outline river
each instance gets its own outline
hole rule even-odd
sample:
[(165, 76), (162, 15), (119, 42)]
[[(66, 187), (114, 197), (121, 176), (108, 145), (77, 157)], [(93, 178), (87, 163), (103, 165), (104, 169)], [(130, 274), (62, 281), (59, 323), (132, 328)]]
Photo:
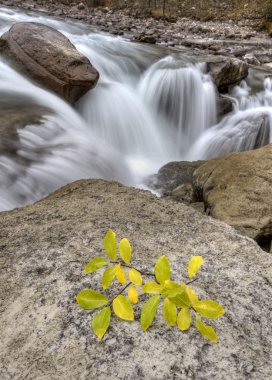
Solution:
[[(251, 92), (250, 83), (243, 82), (232, 91), (233, 112), (219, 121), (216, 98), (216, 89), (206, 70), (205, 64), (192, 62), (182, 51), (143, 44), (133, 43), (121, 38), (95, 32), (91, 26), (78, 22), (65, 21), (36, 13), (30, 13), (0, 7), (0, 34), (6, 32), (13, 23), (24, 21), (33, 21), (43, 23), (57, 29), (68, 37), (78, 50), (85, 54), (100, 73), (100, 79), (96, 88), (85, 95), (73, 107), (50, 92), (38, 86), (18, 73), (0, 55), (0, 112), (5, 112), (7, 105), (15, 110), (22, 105), (44, 107), (52, 112), (43, 116), (41, 125), (28, 125), (18, 131), (19, 147), (14, 154), (0, 153), (0, 211), (8, 210), (37, 201), (67, 183), (84, 178), (100, 178), (119, 181), (129, 186), (147, 188), (146, 178), (169, 161), (206, 159), (234, 151), (248, 150), (272, 141), (272, 82), (270, 78), (265, 79), (262, 90), (257, 93)], [(262, 119), (262, 134), (258, 123)]]

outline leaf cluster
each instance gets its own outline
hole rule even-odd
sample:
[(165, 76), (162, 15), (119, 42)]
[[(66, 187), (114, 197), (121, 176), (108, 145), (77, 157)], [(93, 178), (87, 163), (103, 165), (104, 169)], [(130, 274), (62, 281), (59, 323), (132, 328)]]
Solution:
[[(92, 289), (85, 289), (79, 292), (76, 298), (77, 303), (84, 309), (89, 310), (103, 308), (92, 318), (92, 328), (96, 336), (101, 340), (109, 327), (112, 313), (121, 319), (128, 321), (134, 321), (134, 312), (133, 305), (138, 304), (139, 296), (144, 293), (152, 296), (143, 304), (140, 320), (141, 326), (144, 332), (150, 327), (154, 319), (160, 303), (162, 304), (162, 312), (166, 323), (170, 326), (177, 326), (180, 331), (187, 331), (191, 326), (193, 313), (195, 316), (194, 325), (203, 337), (217, 344), (218, 338), (213, 328), (202, 321), (201, 317), (213, 319), (221, 317), (224, 313), (224, 309), (218, 302), (211, 300), (200, 300), (194, 290), (188, 285), (195, 281), (191, 279), (195, 277), (203, 263), (203, 258), (199, 256), (193, 256), (188, 263), (188, 272), (189, 282), (183, 282), (179, 283), (171, 280), (171, 269), (169, 261), (165, 256), (161, 256), (157, 261), (154, 268), (154, 273), (144, 272), (134, 267), (130, 264), (132, 256), (132, 248), (128, 239), (124, 237), (120, 242), (117, 249), (116, 235), (110, 228), (104, 239), (104, 245), (105, 257), (95, 256), (84, 268), (84, 273), (92, 273), (105, 266), (101, 281), (102, 289), (107, 290), (115, 280), (124, 287), (110, 300), (107, 295), (97, 292)], [(152, 277), (152, 281), (146, 281), (145, 277)]]

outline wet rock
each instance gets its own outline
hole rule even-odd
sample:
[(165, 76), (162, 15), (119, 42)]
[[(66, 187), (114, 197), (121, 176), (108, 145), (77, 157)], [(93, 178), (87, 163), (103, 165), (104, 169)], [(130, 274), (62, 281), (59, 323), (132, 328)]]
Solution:
[(52, 112), (43, 107), (37, 106), (32, 104), (30, 105), (18, 105), (14, 106), (10, 105), (9, 106), (0, 103), (0, 155), (14, 155), (20, 147), (20, 143), (18, 134), (19, 130), (24, 128), (29, 125), (34, 126), (34, 125), (38, 126), (41, 122), (42, 118), (46, 115), (51, 114)]
[(244, 62), (240, 60), (235, 58), (223, 57), (211, 57), (207, 62), (207, 69), (214, 81), (220, 92), (227, 91), (228, 87), (239, 83), (248, 76), (248, 65)]
[[(252, 378), (267, 379), (271, 376), (271, 363), (270, 359), (272, 335), (271, 322), (271, 254), (262, 251), (254, 241), (242, 236), (226, 224), (203, 215), (181, 203), (173, 202), (165, 198), (159, 199), (146, 191), (129, 188), (111, 182), (91, 180), (74, 182), (34, 205), (8, 212), (0, 213), (1, 236), (0, 241), (1, 274), (0, 279), (1, 306), (0, 321), (0, 345), (1, 379), (27, 378), (36, 379), (112, 379), (195, 379), (200, 377), (204, 380), (219, 378), (223, 380)], [(172, 279), (179, 281), (182, 272), (186, 277), (186, 264), (192, 255), (203, 255), (205, 262), (199, 273), (197, 281), (192, 285), (203, 299), (215, 299), (224, 306), (226, 313), (220, 320), (205, 320), (213, 326), (219, 337), (219, 344), (208, 343), (193, 327), (185, 333), (167, 326), (161, 313), (162, 303), (149, 331), (142, 333), (139, 322), (139, 306), (135, 309), (136, 321), (126, 322), (112, 316), (111, 325), (103, 340), (99, 342), (89, 329), (93, 314), (79, 308), (75, 301), (76, 293), (85, 288), (93, 288), (102, 293), (99, 274), (83, 274), (82, 270), (92, 257), (102, 254), (103, 237), (109, 226), (116, 231), (118, 238), (125, 236), (130, 239), (133, 249), (133, 266), (151, 271), (155, 262), (163, 253), (170, 261)], [(107, 294), (110, 298), (120, 290), (116, 282)], [(141, 308), (146, 297), (141, 296), (139, 304)]]
[(163, 166), (153, 178), (152, 184), (150, 184), (152, 188), (158, 190), (162, 193), (170, 192), (177, 188), (183, 184), (193, 184), (193, 174), (196, 169), (206, 161), (196, 161), (192, 162), (186, 161), (177, 161), (175, 162), (171, 162)]
[(231, 99), (229, 97), (218, 94), (217, 100), (217, 104), (218, 116), (219, 118), (224, 116), (229, 113), (233, 111), (233, 103)]
[(234, 227), (244, 234), (261, 243), (272, 239), (272, 144), (256, 150), (239, 153), (233, 153), (208, 161), (194, 172), (194, 186), (200, 195), (199, 199), (204, 201), (206, 206), (210, 211), (210, 215), (225, 222)]
[(156, 37), (152, 35), (141, 35), (136, 39), (140, 42), (144, 43), (155, 44), (156, 42)]
[(74, 46), (64, 35), (52, 28), (39, 23), (27, 22), (14, 24), (0, 39), (0, 52), (15, 64), (15, 66), (39, 83), (52, 90), (68, 101), (72, 103), (76, 102), (79, 98), (96, 85), (99, 77), (98, 73), (87, 58), (76, 50)]
[(81, 3), (80, 4), (79, 3), (77, 7), (78, 9), (79, 10), (84, 10), (86, 8), (85, 4)]
[(189, 183), (186, 183), (179, 186), (172, 191), (164, 193), (164, 196), (169, 197), (174, 200), (180, 202), (182, 202), (188, 204), (195, 202), (196, 202), (196, 199), (193, 186)]

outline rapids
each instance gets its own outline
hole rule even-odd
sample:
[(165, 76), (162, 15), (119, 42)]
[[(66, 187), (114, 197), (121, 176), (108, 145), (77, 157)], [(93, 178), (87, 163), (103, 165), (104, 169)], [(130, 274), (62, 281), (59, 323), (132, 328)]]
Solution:
[(205, 64), (195, 64), (183, 53), (175, 49), (167, 50), (161, 47), (132, 43), (122, 38), (96, 32), (88, 25), (51, 18), (35, 13), (26, 13), (0, 7), (0, 35), (8, 30), (13, 23), (24, 21), (35, 21), (54, 27), (67, 36), (78, 49), (89, 58), (100, 74), (98, 86), (80, 99), (74, 108), (50, 92), (38, 86), (18, 73), (0, 57), (0, 112), (4, 113), (7, 106), (15, 110), (19, 106), (39, 106), (46, 110), (39, 125), (30, 125), (18, 130), (18, 148), (14, 154), (0, 153), (0, 211), (7, 210), (37, 201), (65, 184), (81, 178), (101, 178), (119, 181), (125, 185), (146, 188), (144, 179), (169, 161), (203, 159), (218, 156), (227, 152), (248, 150), (272, 142), (272, 80), (267, 78), (262, 91), (254, 95), (246, 82), (235, 88), (230, 96), (234, 104), (233, 111), (222, 120), (217, 120), (216, 90), (211, 78), (205, 72)]

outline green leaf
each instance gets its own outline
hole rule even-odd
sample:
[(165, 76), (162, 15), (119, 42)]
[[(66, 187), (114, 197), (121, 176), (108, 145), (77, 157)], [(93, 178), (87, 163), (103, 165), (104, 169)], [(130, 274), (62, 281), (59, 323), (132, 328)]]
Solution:
[(191, 278), (195, 276), (203, 263), (203, 259), (202, 256), (193, 256), (190, 260), (188, 266), (188, 274), (189, 278)]
[(204, 324), (198, 316), (196, 316), (195, 323), (195, 325), (200, 334), (206, 339), (216, 343), (218, 342), (218, 338), (217, 335), (212, 327), (205, 324)]
[(186, 288), (186, 286), (183, 282), (180, 286), (178, 283), (168, 280), (164, 282), (164, 287), (161, 293), (163, 296), (170, 297), (174, 297), (184, 292)]
[(111, 310), (109, 306), (103, 309), (95, 315), (92, 321), (92, 328), (96, 336), (101, 340), (108, 329), (108, 328), (110, 324), (111, 312)]
[(132, 249), (129, 241), (127, 238), (123, 238), (120, 242), (119, 247), (119, 252), (122, 259), (126, 264), (129, 264), (131, 259), (132, 251)]
[(223, 315), (225, 311), (221, 304), (220, 304), (215, 301), (209, 300), (204, 300), (196, 302), (192, 305), (196, 312), (197, 312), (202, 316), (208, 318), (218, 318)]
[(163, 285), (165, 281), (170, 280), (170, 265), (166, 257), (165, 256), (161, 256), (155, 265), (155, 275), (156, 279), (159, 283)]
[(189, 297), (186, 291), (186, 285), (184, 284), (183, 283), (180, 287), (180, 289), (176, 288), (172, 290), (175, 292), (171, 293), (173, 294), (169, 293), (168, 297), (176, 306), (181, 307), (188, 307), (191, 305)]
[(125, 272), (122, 266), (120, 265), (122, 264), (118, 264), (116, 267), (116, 277), (119, 282), (119, 283), (123, 284), (127, 284), (125, 283), (127, 282)]
[(142, 291), (143, 289), (144, 293), (153, 294), (160, 294), (163, 289), (163, 286), (155, 282), (149, 281), (151, 282), (146, 282), (142, 287)]
[(124, 320), (130, 321), (134, 320), (134, 312), (132, 307), (128, 300), (122, 295), (118, 295), (113, 301), (113, 310), (116, 315), (120, 318)]
[(190, 313), (189, 308), (182, 308), (178, 315), (177, 320), (177, 324), (178, 328), (182, 331), (185, 331), (189, 329), (191, 324), (191, 317)]
[(102, 267), (108, 263), (106, 259), (102, 257), (95, 257), (86, 265), (83, 271), (86, 273), (90, 273), (94, 272)]
[(134, 286), (130, 286), (128, 290), (128, 297), (131, 303), (133, 304), (137, 304), (138, 302), (138, 293), (135, 287)]
[(141, 286), (143, 281), (142, 278), (141, 274), (135, 269), (134, 268), (129, 271), (129, 275), (130, 283), (131, 281), (134, 285)]
[(103, 289), (105, 289), (106, 290), (111, 284), (116, 275), (116, 267), (114, 266), (115, 267), (110, 267), (105, 270), (102, 277), (102, 283)]
[(80, 291), (76, 297), (76, 300), (80, 306), (81, 307), (88, 310), (95, 309), (100, 307), (104, 305), (109, 301), (107, 297), (106, 296), (95, 291), (91, 289), (86, 289), (81, 291)]
[(177, 316), (177, 308), (175, 304), (171, 302), (167, 297), (164, 302), (163, 309), (163, 313), (165, 321), (171, 326), (173, 326), (176, 324)]
[(106, 234), (104, 240), (104, 248), (107, 256), (112, 260), (116, 260), (116, 234), (110, 229), (109, 229)]
[(146, 331), (152, 323), (156, 313), (159, 301), (160, 301), (160, 296), (158, 295), (159, 296), (154, 296), (149, 299), (144, 305), (142, 309), (141, 316), (141, 326), (144, 332), (145, 331)]

